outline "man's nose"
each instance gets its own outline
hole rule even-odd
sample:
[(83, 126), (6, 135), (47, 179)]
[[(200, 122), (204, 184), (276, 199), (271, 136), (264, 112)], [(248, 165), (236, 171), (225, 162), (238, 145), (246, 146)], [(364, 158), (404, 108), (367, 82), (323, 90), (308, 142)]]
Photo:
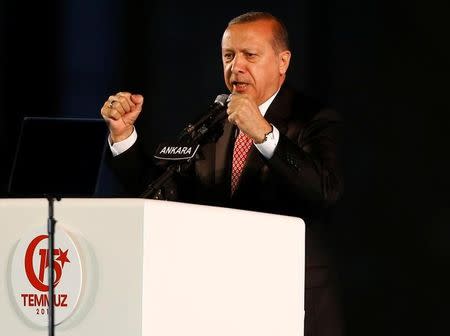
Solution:
[(236, 54), (232, 62), (231, 71), (234, 73), (241, 73), (245, 71), (246, 62), (244, 57), (242, 55)]

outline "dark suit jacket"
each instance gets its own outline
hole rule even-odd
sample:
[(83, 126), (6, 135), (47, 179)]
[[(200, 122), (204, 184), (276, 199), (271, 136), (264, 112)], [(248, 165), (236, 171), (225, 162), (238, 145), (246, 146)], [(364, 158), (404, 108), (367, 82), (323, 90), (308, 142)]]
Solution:
[[(341, 120), (334, 110), (325, 108), (318, 103), (289, 88), (282, 88), (268, 109), (265, 118), (280, 131), (280, 139), (272, 158), (267, 161), (253, 145), (251, 150), (238, 187), (234, 195), (230, 196), (232, 154), (236, 131), (236, 127), (225, 121), (223, 133), (217, 141), (203, 145), (200, 149), (191, 173), (186, 173), (187, 177), (177, 177), (175, 182), (167, 184), (166, 194), (175, 195), (172, 199), (202, 204), (223, 206), (265, 212), (301, 217), (306, 222), (306, 288), (320, 288), (329, 284), (330, 257), (327, 249), (325, 235), (329, 215), (335, 201), (340, 198), (343, 188), (342, 177), (339, 159), (340, 147)], [(115, 158), (113, 162), (115, 169), (128, 186), (134, 187), (134, 192), (143, 190), (156, 172), (151, 170), (151, 158), (145, 157), (137, 143), (131, 149)]]

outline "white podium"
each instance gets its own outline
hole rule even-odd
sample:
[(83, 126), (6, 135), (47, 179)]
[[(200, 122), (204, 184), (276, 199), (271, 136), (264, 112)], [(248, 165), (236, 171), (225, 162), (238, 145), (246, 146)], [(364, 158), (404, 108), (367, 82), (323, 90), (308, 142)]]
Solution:
[[(55, 237), (55, 305), (56, 335), (161, 336), (303, 336), (304, 298), (304, 223), (300, 218), (165, 201), (134, 199), (106, 199), (64, 199), (54, 204), (57, 233)], [(47, 238), (48, 201), (44, 199), (0, 199), (0, 335), (47, 335), (47, 325), (46, 268), (45, 258)]]

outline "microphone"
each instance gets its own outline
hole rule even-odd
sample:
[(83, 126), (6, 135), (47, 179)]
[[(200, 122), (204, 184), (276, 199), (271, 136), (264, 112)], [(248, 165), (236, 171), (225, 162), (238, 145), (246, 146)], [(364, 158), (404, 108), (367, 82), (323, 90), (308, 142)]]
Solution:
[(208, 113), (203, 116), (197, 121), (195, 123), (191, 123), (186, 126), (178, 137), (178, 139), (182, 141), (185, 140), (189, 141), (188, 135), (192, 139), (197, 131), (202, 130), (201, 132), (204, 133), (206, 132), (206, 127), (208, 129), (224, 119), (227, 115), (226, 111), (228, 103), (232, 95), (224, 94), (219, 94), (216, 98), (213, 104), (209, 105)]

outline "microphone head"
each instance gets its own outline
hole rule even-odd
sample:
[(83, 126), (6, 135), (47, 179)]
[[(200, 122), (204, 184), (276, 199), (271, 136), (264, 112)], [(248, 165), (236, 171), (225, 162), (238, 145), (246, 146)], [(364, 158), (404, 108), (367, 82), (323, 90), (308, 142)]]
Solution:
[(214, 102), (214, 104), (218, 104), (222, 106), (226, 106), (225, 105), (228, 101), (229, 95), (227, 94), (221, 94), (217, 96)]

